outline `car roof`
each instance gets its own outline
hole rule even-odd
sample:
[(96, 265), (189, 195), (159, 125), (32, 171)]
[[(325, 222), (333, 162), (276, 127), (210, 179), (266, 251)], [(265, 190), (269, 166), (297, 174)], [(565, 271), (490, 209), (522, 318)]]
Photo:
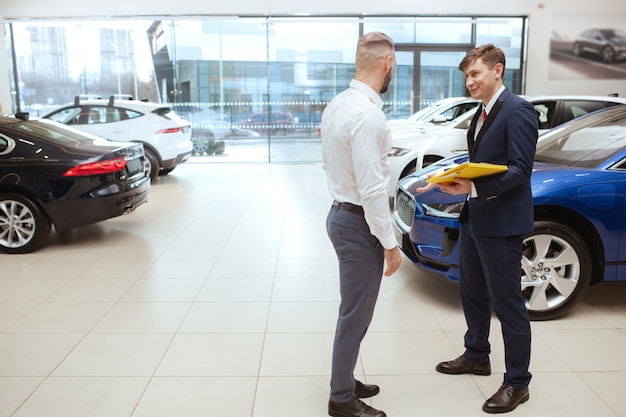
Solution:
[(11, 114), (0, 114), (0, 124), (6, 125), (25, 121), (31, 119), (38, 119), (30, 117), (29, 113), (25, 112), (21, 112), (23, 113)]
[(58, 108), (79, 105), (91, 105), (106, 106), (112, 104), (114, 106), (140, 110), (146, 112), (161, 108), (171, 108), (171, 105), (137, 100), (120, 99), (111, 101), (110, 99), (89, 99), (87, 100), (76, 100), (73, 102), (62, 105)]
[(569, 130), (577, 130), (593, 124), (613, 116), (626, 113), (626, 106), (614, 106), (612, 107), (602, 108), (564, 123), (540, 135), (540, 138), (537, 145), (538, 150), (550, 146), (551, 143), (559, 138), (561, 132)]
[(479, 100), (471, 98), (472, 97), (459, 96), (461, 97), (450, 97), (438, 100), (432, 103), (433, 106), (436, 105), (454, 104), (460, 102), (478, 102)]
[(622, 104), (626, 104), (626, 98), (622, 97), (612, 96), (608, 95), (604, 96), (598, 95), (526, 95), (521, 97), (523, 97), (529, 101), (554, 100), (586, 100), (607, 102), (612, 102)]

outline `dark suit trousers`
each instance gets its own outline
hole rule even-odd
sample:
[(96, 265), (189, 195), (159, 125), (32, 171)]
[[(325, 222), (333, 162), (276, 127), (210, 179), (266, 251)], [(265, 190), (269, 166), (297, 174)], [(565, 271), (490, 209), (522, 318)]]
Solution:
[(520, 265), (522, 253), (522, 236), (485, 236), (480, 234), (481, 230), (474, 230), (468, 217), (462, 221), (459, 249), (460, 253), (460, 282), (462, 303), (468, 328), (465, 337), (465, 351), (464, 356), (471, 360), (482, 362), (487, 361), (490, 350), (489, 336), (492, 308), (501, 323), (504, 342), (506, 371), (503, 382), (518, 389), (528, 386), (531, 376), (528, 370), (530, 361), (531, 341), (531, 332), (528, 312), (521, 292), (520, 281)]
[(339, 263), (341, 300), (333, 348), (330, 399), (336, 402), (347, 402), (353, 398), (355, 385), (354, 372), (358, 357), (361, 343), (371, 322), (381, 282), (384, 262), (384, 250), (378, 239), (370, 234), (369, 228), (363, 216), (334, 207), (332, 207), (328, 215), (326, 224), (328, 234), (337, 254)]

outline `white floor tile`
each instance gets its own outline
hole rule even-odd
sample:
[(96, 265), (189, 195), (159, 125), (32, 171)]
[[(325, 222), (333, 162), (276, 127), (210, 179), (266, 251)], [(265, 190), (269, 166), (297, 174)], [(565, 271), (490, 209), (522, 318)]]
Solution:
[(48, 376), (66, 357), (72, 351), (82, 338), (81, 334), (20, 334), (2, 333), (0, 337), (0, 376)]
[(113, 303), (42, 303), (18, 320), (11, 326), (6, 329), (7, 333), (79, 333), (83, 334), (89, 332), (105, 315), (112, 307)]
[(12, 302), (0, 302), (0, 333), (4, 331), (31, 311), (37, 307), (38, 303)]
[(317, 417), (327, 415), (329, 384), (329, 378), (318, 376), (295, 376), (293, 377), (261, 377), (259, 380), (254, 410), (253, 417), (292, 417), (296, 414), (300, 417)]
[(206, 280), (198, 294), (196, 300), (198, 302), (227, 302), (238, 301), (247, 302), (260, 301), (269, 302), (272, 297), (272, 288), (274, 284), (274, 280), (270, 278), (238, 278), (211, 278)]
[[(0, 417), (251, 417), (315, 417), (327, 414), (332, 346), (339, 302), (338, 263), (324, 226), (331, 202), (321, 164), (185, 164), (168, 176), (155, 179), (149, 202), (132, 214), (63, 233), (52, 233), (49, 244), (38, 252), (20, 256), (0, 255)], [(436, 364), (462, 354), (465, 325), (458, 286), (419, 272), (406, 257), (397, 273), (383, 280), (374, 319), (363, 342), (355, 374), (364, 381), (381, 385), (381, 394), (365, 401), (392, 416), (483, 417), (482, 404), (500, 385), (504, 371), (504, 351), (499, 323), (494, 317), (491, 330), (492, 376), (442, 375), (435, 371)], [(510, 416), (587, 417), (626, 417), (626, 355), (626, 284), (592, 286), (571, 313), (559, 320), (533, 323), (531, 400), (512, 412)]]
[(266, 329), (269, 306), (269, 302), (232, 302), (228, 303), (220, 302), (214, 302), (210, 303), (196, 303), (192, 306), (180, 328), (180, 333), (264, 333)]
[(93, 330), (94, 333), (149, 333), (153, 334), (166, 333), (175, 333), (179, 328), (190, 308), (191, 303), (170, 303), (127, 302), (116, 304), (96, 326)]
[(152, 379), (146, 391), (132, 416), (137, 417), (171, 417), (175, 416), (196, 417), (216, 416), (241, 417), (249, 417), (252, 413), (257, 382), (256, 377), (157, 377)]
[(280, 333), (278, 334), (267, 334), (263, 350), (263, 357), (260, 372), (261, 376), (301, 376), (330, 375), (330, 366), (333, 337), (333, 333), (292, 333), (286, 334)]
[(121, 299), (122, 302), (193, 302), (198, 295), (206, 279), (189, 279), (177, 278), (175, 279), (139, 279), (132, 285)]
[(268, 323), (268, 332), (273, 333), (292, 333), (315, 332), (334, 332), (337, 321), (337, 315), (339, 303), (334, 301), (328, 302), (273, 302), (270, 308)]
[(158, 376), (254, 376), (258, 375), (262, 352), (264, 334), (177, 334), (155, 373)]
[(53, 372), (52, 376), (107, 376), (111, 377), (152, 376), (171, 342), (173, 335), (169, 334), (143, 334), (113, 333), (111, 334), (89, 334), (80, 343), (60, 364)]
[(53, 377), (45, 380), (25, 404), (20, 407), (13, 417), (31, 417), (52, 416), (75, 417), (126, 417), (131, 415), (138, 399), (145, 389), (149, 378), (133, 378), (115, 377), (111, 378), (87, 377), (75, 378)]
[(44, 378), (42, 377), (0, 377), (0, 416), (11, 416), (24, 401), (26, 401), (39, 385), (43, 382)]

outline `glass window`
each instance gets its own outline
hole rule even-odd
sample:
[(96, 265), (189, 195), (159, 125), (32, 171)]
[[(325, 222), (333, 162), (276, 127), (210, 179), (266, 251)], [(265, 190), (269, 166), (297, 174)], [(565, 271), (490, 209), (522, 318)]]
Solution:
[(536, 102), (533, 104), (536, 112), (537, 112), (539, 120), (539, 130), (552, 128), (554, 116), (556, 109), (556, 100), (550, 100), (543, 102)]
[(81, 107), (72, 107), (63, 109), (49, 116), (50, 119), (55, 121), (69, 125), (79, 124), (80, 117), (81, 113)]
[(591, 101), (581, 100), (564, 100), (564, 118), (563, 122), (565, 122), (605, 107), (609, 107), (614, 105), (614, 104), (606, 102)]
[(419, 44), (470, 44), (472, 37), (472, 20), (470, 17), (452, 18), (433, 18), (417, 17), (395, 18), (385, 17), (383, 18), (364, 18), (363, 33), (375, 31), (383, 32), (392, 38), (396, 43)]
[(5, 155), (9, 153), (14, 147), (15, 144), (13, 140), (8, 138), (1, 134), (0, 135), (0, 155)]
[(570, 132), (565, 128), (561, 133), (557, 128), (544, 136), (537, 148), (536, 161), (586, 168), (592, 168), (626, 147), (626, 118), (622, 115), (617, 115), (612, 117), (603, 119), (598, 122), (590, 124), (578, 130)]
[[(320, 17), (260, 17), (135, 20), (103, 20), (68, 22), (19, 21), (13, 23), (15, 59), (19, 79), (13, 83), (20, 110), (42, 115), (69, 103), (72, 108), (53, 116), (67, 123), (109, 123), (139, 116), (123, 108), (122, 99), (136, 98), (165, 104), (180, 116), (191, 122), (195, 156), (212, 161), (320, 161), (321, 153), (318, 125), (327, 102), (346, 88), (355, 74), (354, 60), (358, 34), (375, 30), (385, 32), (405, 49), (397, 51), (397, 67), (390, 87), (383, 97), (388, 118), (405, 118), (421, 108), (443, 98), (465, 95), (463, 77), (456, 68), (465, 51), (471, 48), (474, 36), (481, 43), (489, 41), (501, 46), (507, 54), (506, 84), (519, 94), (524, 23), (524, 18), (422, 17)], [(107, 108), (79, 109), (72, 105), (76, 96), (85, 98), (116, 97), (117, 111)], [(220, 142), (225, 155), (218, 159), (208, 149)]]

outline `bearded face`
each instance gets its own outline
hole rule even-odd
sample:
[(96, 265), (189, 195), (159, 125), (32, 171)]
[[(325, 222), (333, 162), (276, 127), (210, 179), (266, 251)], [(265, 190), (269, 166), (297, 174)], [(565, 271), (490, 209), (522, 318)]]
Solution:
[(395, 68), (395, 64), (391, 65), (384, 79), (383, 84), (381, 88), (380, 94), (387, 92), (390, 83), (392, 79)]

